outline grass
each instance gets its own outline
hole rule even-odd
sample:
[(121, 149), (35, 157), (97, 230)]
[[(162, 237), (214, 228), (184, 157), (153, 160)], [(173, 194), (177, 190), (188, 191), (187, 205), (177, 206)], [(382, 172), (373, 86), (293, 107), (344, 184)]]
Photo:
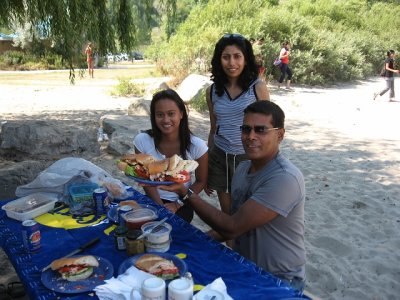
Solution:
[[(134, 63), (111, 64), (107, 67), (96, 69), (94, 69), (94, 79), (91, 79), (88, 76), (87, 70), (84, 70), (82, 78), (80, 75), (80, 69), (75, 69), (75, 83), (79, 84), (84, 81), (87, 82), (90, 80), (94, 83), (101, 81), (109, 81), (111, 80), (116, 82), (122, 77), (132, 79), (154, 77), (160, 77), (161, 75), (157, 73), (155, 66), (148, 62)], [(62, 85), (69, 84), (69, 70), (58, 70), (54, 71), (28, 71), (0, 72), (0, 80), (1, 84), (18, 85), (38, 85), (42, 84), (51, 85)]]

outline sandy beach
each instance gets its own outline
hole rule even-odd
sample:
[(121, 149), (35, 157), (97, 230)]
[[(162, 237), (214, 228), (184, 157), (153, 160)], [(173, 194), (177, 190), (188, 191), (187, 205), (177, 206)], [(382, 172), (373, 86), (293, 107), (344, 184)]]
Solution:
[[(373, 101), (373, 93), (385, 87), (382, 78), (371, 78), (357, 83), (339, 85), (328, 88), (314, 88), (295, 85), (293, 90), (277, 89), (274, 83), (270, 85), (272, 100), (283, 108), (286, 114), (286, 134), (280, 150), (300, 168), (304, 175), (306, 184), (306, 199), (305, 214), (307, 261), (307, 283), (306, 290), (323, 299), (396, 299), (400, 293), (400, 196), (400, 102), (388, 102), (388, 94)], [(104, 82), (94, 79), (80, 79), (74, 87), (67, 82), (49, 86), (42, 82), (22, 85), (0, 85), (0, 122), (23, 118), (38, 119), (73, 116), (98, 122), (101, 116), (109, 112), (124, 114), (132, 99), (111, 97), (108, 92), (113, 82)], [(193, 131), (203, 139), (207, 138), (209, 123), (208, 114), (191, 111), (190, 116)], [(7, 283), (17, 278), (5, 255), (0, 251), (0, 283)], [(112, 156), (105, 155), (93, 161), (109, 172), (116, 174)], [(203, 230), (208, 228), (196, 217), (193, 224)], [(399, 82), (395, 82), (397, 99), (400, 100)], [(216, 198), (212, 197), (206, 199), (218, 207)], [(144, 122), (143, 128), (149, 127), (149, 123)]]

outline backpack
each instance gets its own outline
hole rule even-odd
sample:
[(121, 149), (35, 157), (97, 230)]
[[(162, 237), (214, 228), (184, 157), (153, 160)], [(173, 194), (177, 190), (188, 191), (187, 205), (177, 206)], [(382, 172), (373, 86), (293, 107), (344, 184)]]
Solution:
[(274, 64), (273, 62), (274, 66), (279, 66), (283, 63), (282, 62), (279, 57), (279, 56), (274, 60)]

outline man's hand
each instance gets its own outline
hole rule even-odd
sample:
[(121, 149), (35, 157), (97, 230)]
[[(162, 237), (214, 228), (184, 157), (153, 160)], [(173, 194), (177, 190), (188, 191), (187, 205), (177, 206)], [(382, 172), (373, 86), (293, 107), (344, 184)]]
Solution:
[(210, 195), (214, 194), (214, 190), (208, 187), (208, 184), (204, 189), (205, 193), (209, 196), (212, 196)]
[(170, 211), (175, 214), (176, 212), (180, 207), (180, 205), (176, 202), (172, 202), (164, 204), (164, 208), (165, 207)]
[(186, 195), (188, 191), (188, 190), (183, 183), (175, 183), (171, 185), (163, 185), (157, 186), (161, 189), (166, 191), (173, 192), (177, 194), (182, 197)]

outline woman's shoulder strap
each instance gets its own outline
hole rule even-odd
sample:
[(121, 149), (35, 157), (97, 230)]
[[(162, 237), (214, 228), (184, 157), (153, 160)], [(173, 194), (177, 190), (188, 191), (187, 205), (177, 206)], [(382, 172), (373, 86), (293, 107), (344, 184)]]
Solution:
[(262, 83), (263, 81), (259, 78), (258, 78), (251, 83), (253, 90), (255, 96), (257, 101), (261, 100), (260, 99), (257, 94), (256, 88), (258, 83)]
[(215, 87), (215, 83), (212, 83), (209, 88), (209, 94), (210, 102), (213, 103), (214, 103), (213, 98), (213, 91)]

